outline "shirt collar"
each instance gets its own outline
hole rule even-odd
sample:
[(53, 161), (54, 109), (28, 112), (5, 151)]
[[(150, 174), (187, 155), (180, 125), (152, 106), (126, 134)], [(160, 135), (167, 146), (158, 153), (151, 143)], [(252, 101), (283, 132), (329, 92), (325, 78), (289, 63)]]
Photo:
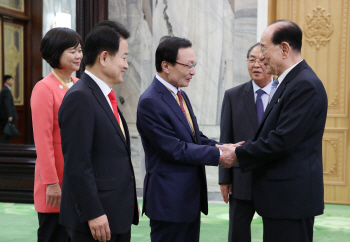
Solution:
[(112, 88), (110, 88), (107, 84), (97, 77), (90, 72), (86, 70), (85, 69), (85, 73), (91, 77), (96, 83), (99, 87), (103, 93), (106, 98), (110, 92), (111, 92)]
[(162, 78), (158, 75), (156, 73), (156, 76), (157, 80), (161, 82), (165, 87), (169, 89), (176, 95), (177, 95), (177, 92), (181, 89), (179, 89), (175, 87), (169, 83), (167, 82)]
[(6, 84), (3, 85), (9, 88), (9, 90), (11, 90), (11, 87)]
[(273, 79), (273, 77), (271, 77), (271, 79), (270, 83), (265, 86), (265, 87), (261, 88), (253, 81), (255, 80), (252, 80), (253, 90), (255, 94), (256, 92), (256, 91), (260, 89), (264, 90), (266, 94), (270, 95), (272, 85)]
[(279, 86), (290, 71), (297, 65), (302, 61), (303, 61), (303, 59), (297, 63), (286, 70), (279, 76), (278, 77), (279, 84), (277, 85)]

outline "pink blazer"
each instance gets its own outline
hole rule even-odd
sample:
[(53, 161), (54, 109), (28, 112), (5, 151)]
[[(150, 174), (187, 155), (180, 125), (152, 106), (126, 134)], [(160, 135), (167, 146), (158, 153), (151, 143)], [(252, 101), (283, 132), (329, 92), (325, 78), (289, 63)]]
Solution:
[[(46, 204), (46, 190), (47, 184), (59, 183), (62, 189), (62, 183), (64, 162), (61, 145), (60, 129), (58, 123), (58, 110), (67, 91), (58, 79), (51, 73), (36, 84), (32, 92), (31, 99), (31, 103), (33, 130), (35, 144), (37, 155), (35, 170), (34, 195), (34, 202), (36, 211), (43, 213), (59, 213), (60, 209), (51, 207)], [(74, 82), (78, 80), (77, 78), (73, 77)]]

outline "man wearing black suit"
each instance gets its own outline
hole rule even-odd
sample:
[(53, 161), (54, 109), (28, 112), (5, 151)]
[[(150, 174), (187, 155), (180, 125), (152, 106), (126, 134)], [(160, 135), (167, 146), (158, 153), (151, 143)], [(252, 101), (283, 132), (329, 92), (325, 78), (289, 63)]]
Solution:
[[(258, 128), (259, 123), (256, 106), (256, 100), (258, 100), (258, 90), (264, 91), (260, 98), (263, 103), (263, 111), (266, 107), (270, 98), (272, 79), (271, 75), (266, 73), (265, 65), (259, 60), (260, 52), (260, 43), (257, 43), (249, 48), (247, 55), (247, 65), (249, 74), (252, 80), (236, 87), (230, 89), (225, 92), (222, 108), (221, 121), (220, 127), (221, 131), (220, 140), (221, 143), (235, 143), (253, 138)], [(228, 242), (247, 242), (251, 241), (251, 231), (250, 226), (255, 210), (251, 197), (252, 181), (251, 172), (242, 173), (238, 165), (231, 168), (225, 168), (219, 167), (219, 182), (221, 191), (224, 201), (230, 205), (230, 218)]]
[(14, 104), (13, 97), (11, 92), (11, 88), (14, 83), (14, 80), (12, 76), (8, 75), (4, 75), (3, 82), (4, 82), (4, 86), (1, 91), (0, 94), (0, 123), (2, 135), (0, 142), (1, 143), (8, 143), (11, 137), (3, 133), (4, 128), (7, 123), (10, 122), (14, 123), (18, 118), (16, 108)]
[(235, 163), (238, 162), (242, 171), (248, 171), (253, 170), (253, 187), (252, 194), (253, 202), (257, 212), (262, 216), (264, 227), (264, 242), (274, 242), (278, 241), (293, 242), (311, 242), (313, 238), (313, 231), (314, 217), (323, 213), (324, 207), (323, 173), (322, 162), (322, 138), (326, 121), (328, 101), (323, 84), (307, 63), (301, 57), (302, 31), (294, 22), (286, 20), (278, 20), (269, 25), (262, 35), (261, 40), (261, 60), (265, 63), (267, 72), (278, 76), (279, 85), (264, 113), (261, 124), (253, 140), (247, 141), (242, 147), (220, 147), (236, 153)]
[(104, 241), (108, 240), (121, 242), (130, 241), (131, 224), (138, 224), (138, 208), (133, 167), (131, 162), (130, 139), (127, 125), (117, 106), (117, 102), (112, 87), (123, 81), (124, 71), (129, 67), (127, 62), (128, 46), (126, 39), (129, 37), (129, 33), (124, 26), (112, 21), (106, 21), (100, 23), (90, 31), (86, 38), (84, 46), (84, 60), (87, 68), (78, 82), (71, 87), (65, 96), (59, 111), (59, 123), (61, 130), (62, 148), (65, 162), (63, 180), (61, 208), (59, 222), (65, 226), (72, 241), (82, 242), (99, 240)]

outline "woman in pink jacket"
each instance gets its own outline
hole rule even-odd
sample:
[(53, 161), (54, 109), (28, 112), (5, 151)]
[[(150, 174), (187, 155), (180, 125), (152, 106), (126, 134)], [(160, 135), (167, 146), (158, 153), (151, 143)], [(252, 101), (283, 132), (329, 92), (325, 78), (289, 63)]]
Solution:
[(36, 84), (32, 92), (31, 101), (32, 117), (34, 138), (37, 155), (35, 170), (34, 199), (35, 208), (38, 213), (39, 226), (38, 231), (38, 242), (58, 242), (69, 241), (67, 233), (64, 227), (58, 224), (58, 218), (60, 210), (61, 192), (64, 162), (61, 145), (60, 129), (58, 123), (58, 111), (64, 96), (67, 91), (78, 79), (71, 76), (73, 72), (79, 70), (81, 61), (83, 56), (82, 49), (82, 41), (80, 35), (68, 28), (55, 28), (48, 31), (42, 40), (40, 49), (42, 56), (50, 65), (53, 69), (51, 73)]

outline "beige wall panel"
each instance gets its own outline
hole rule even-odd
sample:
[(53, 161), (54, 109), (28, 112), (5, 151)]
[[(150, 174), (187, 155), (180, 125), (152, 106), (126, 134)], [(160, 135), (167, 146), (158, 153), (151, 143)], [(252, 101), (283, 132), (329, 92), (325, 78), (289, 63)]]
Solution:
[(313, 69), (322, 81), (326, 89), (329, 101), (327, 122), (323, 142), (324, 181), (325, 185), (325, 201), (329, 203), (335, 203), (350, 204), (350, 164), (349, 160), (350, 154), (350, 136), (348, 130), (350, 125), (349, 112), (349, 73), (350, 65), (349, 61), (350, 51), (350, 21), (349, 8), (350, 0), (315, 0), (311, 1), (305, 0), (276, 0), (274, 2), (277, 19), (289, 19), (297, 23), (301, 28), (303, 32), (303, 41), (302, 56)]

